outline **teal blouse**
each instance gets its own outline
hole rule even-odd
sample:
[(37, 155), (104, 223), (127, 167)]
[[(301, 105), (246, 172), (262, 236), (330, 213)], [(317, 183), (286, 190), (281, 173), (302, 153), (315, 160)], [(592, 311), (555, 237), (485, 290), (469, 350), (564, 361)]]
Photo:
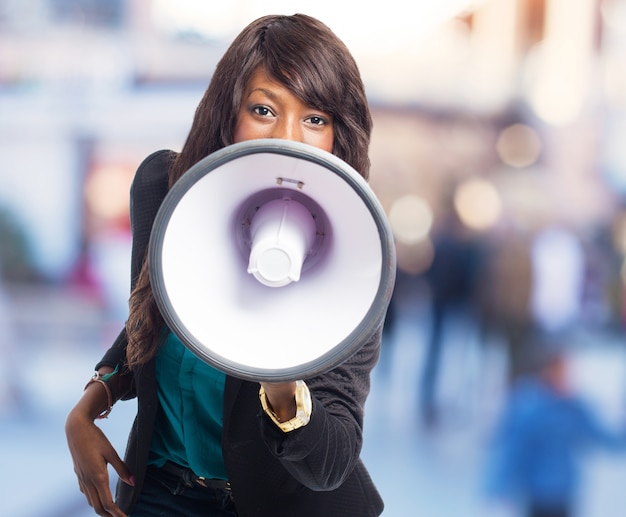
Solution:
[(159, 407), (150, 450), (150, 465), (163, 466), (168, 460), (193, 470), (196, 475), (208, 478), (228, 479), (224, 464), (221, 443), (223, 420), (223, 409), (225, 374), (198, 359), (190, 350), (186, 348), (174, 333), (170, 332), (156, 359), (156, 369), (158, 389)]

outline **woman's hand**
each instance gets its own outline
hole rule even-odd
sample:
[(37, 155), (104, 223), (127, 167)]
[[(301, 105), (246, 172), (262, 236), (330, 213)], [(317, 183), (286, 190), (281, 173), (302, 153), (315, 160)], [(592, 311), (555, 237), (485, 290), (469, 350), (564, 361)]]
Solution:
[(296, 413), (296, 403), (295, 396), (296, 384), (295, 381), (286, 383), (264, 382), (260, 383), (265, 391), (268, 402), (280, 422), (285, 422), (295, 417)]
[(68, 415), (65, 428), (69, 449), (73, 459), (74, 469), (78, 479), (80, 489), (86, 497), (88, 502), (94, 509), (97, 514), (103, 516), (126, 517), (126, 514), (115, 505), (109, 485), (108, 464), (112, 465), (117, 472), (121, 480), (131, 485), (135, 482), (130, 472), (100, 428), (93, 423), (106, 401), (106, 394), (104, 389), (95, 382), (87, 387), (81, 399)]

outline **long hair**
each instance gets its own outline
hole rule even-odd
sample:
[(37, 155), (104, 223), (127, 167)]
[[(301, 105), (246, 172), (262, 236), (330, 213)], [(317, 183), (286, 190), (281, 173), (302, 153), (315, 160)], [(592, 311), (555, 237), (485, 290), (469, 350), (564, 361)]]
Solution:
[[(305, 104), (329, 113), (333, 117), (334, 139), (332, 152), (351, 166), (367, 180), (370, 173), (369, 149), (372, 121), (360, 73), (352, 55), (344, 44), (327, 26), (316, 19), (302, 14), (289, 15), (273, 15), (262, 17), (249, 24), (235, 39), (217, 65), (209, 85), (196, 110), (191, 128), (182, 150), (171, 165), (168, 178), (170, 187), (190, 168), (206, 156), (232, 143), (244, 91), (255, 71), (262, 67), (269, 77), (283, 85)], [(129, 305), (130, 312), (126, 328), (128, 337), (127, 358), (130, 367), (144, 363), (156, 354), (164, 322), (155, 301), (151, 287), (147, 260), (144, 260), (137, 282), (131, 294)]]

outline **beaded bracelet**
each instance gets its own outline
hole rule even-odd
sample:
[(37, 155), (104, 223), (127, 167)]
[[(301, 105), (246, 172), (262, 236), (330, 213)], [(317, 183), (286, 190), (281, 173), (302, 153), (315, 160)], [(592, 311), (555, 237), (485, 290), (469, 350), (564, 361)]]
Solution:
[(111, 412), (113, 404), (111, 391), (107, 383), (103, 380), (99, 378), (95, 378), (92, 382), (98, 382), (104, 387), (107, 394), (107, 408), (100, 413), (96, 418), (101, 419), (107, 418)]
[(99, 383), (104, 387), (107, 394), (107, 405), (106, 409), (101, 412), (96, 418), (101, 419), (107, 418), (111, 412), (113, 404), (113, 399), (111, 390), (107, 382), (118, 372), (118, 365), (115, 370), (109, 373), (102, 375), (98, 372), (95, 372), (93, 376), (86, 385), (85, 389), (91, 384), (95, 382)]

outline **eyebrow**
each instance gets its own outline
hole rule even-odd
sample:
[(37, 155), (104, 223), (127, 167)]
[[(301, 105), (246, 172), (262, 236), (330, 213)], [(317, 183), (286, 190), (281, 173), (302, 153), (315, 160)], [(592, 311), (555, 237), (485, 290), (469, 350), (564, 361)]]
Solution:
[(252, 95), (253, 93), (258, 92), (265, 94), (268, 97), (273, 100), (278, 100), (278, 96), (272, 91), (265, 88), (259, 87), (256, 88), (252, 90), (251, 90), (248, 96)]

